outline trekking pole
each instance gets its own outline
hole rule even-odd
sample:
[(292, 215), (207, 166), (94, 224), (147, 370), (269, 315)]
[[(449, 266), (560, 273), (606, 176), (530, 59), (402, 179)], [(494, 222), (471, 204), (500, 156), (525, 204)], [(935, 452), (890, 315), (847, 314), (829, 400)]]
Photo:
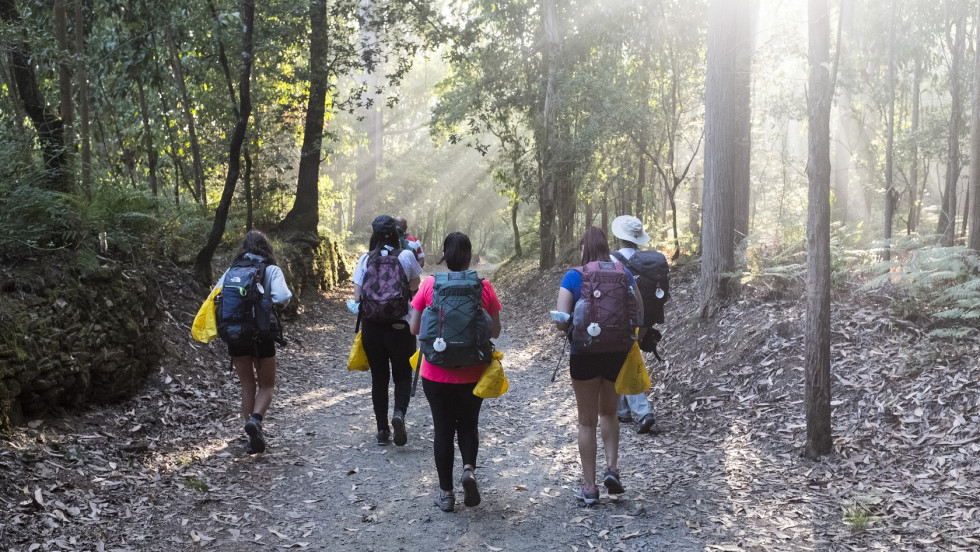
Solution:
[(411, 397), (416, 397), (416, 391), (420, 373), (420, 367), (423, 355), (420, 351), (418, 357), (415, 369), (415, 373), (412, 387), (411, 392)]
[(570, 329), (568, 329), (564, 332), (565, 334), (565, 340), (563, 344), (559, 359), (554, 370), (551, 378), (551, 382), (555, 382), (558, 370), (561, 364), (564, 354), (566, 348), (569, 340), (569, 335)]

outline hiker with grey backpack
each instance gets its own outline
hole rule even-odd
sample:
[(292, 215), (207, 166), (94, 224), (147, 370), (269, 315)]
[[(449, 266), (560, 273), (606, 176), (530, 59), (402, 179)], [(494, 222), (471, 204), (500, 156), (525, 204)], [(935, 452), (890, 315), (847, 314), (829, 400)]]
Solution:
[(292, 296), (274, 254), (269, 239), (261, 232), (254, 230), (246, 234), (230, 268), (219, 279), (214, 289), (220, 289), (220, 294), (215, 295), (215, 318), (218, 335), (226, 344), (241, 385), (241, 412), (248, 441), (245, 450), (247, 454), (263, 453), (266, 447), (265, 437), (262, 426), (263, 419), (272, 401), (276, 376), (276, 344), (284, 344), (281, 322), (275, 309), (286, 306)]
[[(658, 360), (661, 360), (656, 348), (662, 334), (655, 326), (664, 322), (664, 304), (669, 298), (669, 266), (664, 255), (656, 250), (639, 250), (650, 241), (650, 237), (644, 230), (642, 222), (638, 218), (628, 215), (623, 215), (614, 219), (611, 225), (611, 232), (620, 242), (620, 249), (612, 253), (612, 258), (626, 265), (635, 278), (643, 299), (643, 323), (640, 329), (639, 339), (641, 351), (653, 352)], [(637, 434), (649, 434), (655, 423), (655, 419), (646, 392), (633, 395), (622, 395), (619, 401), (617, 415), (620, 422), (629, 423), (637, 419)]]
[(411, 331), (419, 336), (421, 358), (416, 380), (421, 376), (425, 394), (430, 406), (434, 428), (433, 449), (439, 484), (435, 505), (445, 512), (452, 512), (456, 506), (453, 475), (455, 456), (454, 443), (457, 439), (463, 465), (460, 485), (463, 490), (463, 504), (469, 507), (477, 506), (481, 501), (475, 473), (479, 444), (479, 415), (483, 400), (473, 392), (492, 358), (494, 350), (491, 339), (499, 336), (501, 329), (499, 315), (501, 305), (491, 284), (469, 268), (472, 256), (471, 242), (465, 234), (454, 232), (445, 237), (441, 262), (446, 262), (450, 272), (439, 272), (423, 281), (412, 302)]
[[(416, 350), (416, 339), (409, 329), (409, 301), (419, 285), (422, 269), (411, 250), (400, 248), (400, 234), (394, 218), (381, 214), (373, 221), (368, 253), (361, 256), (353, 272), (354, 294), (353, 308), (358, 312), (357, 326), (361, 331), (361, 338), (370, 369), (372, 384), (371, 395), (377, 428), (376, 439), (378, 445), (385, 446), (393, 438), (395, 446), (404, 446), (407, 442), (405, 419), (409, 405), (412, 381), (411, 357)], [(389, 426), (389, 384), (394, 380), (394, 406)]]

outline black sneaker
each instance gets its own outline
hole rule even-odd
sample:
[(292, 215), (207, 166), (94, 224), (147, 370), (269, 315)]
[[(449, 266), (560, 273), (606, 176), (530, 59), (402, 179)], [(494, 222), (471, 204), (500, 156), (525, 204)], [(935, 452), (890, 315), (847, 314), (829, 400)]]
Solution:
[(617, 416), (618, 419), (620, 423), (632, 423), (633, 421), (632, 417), (629, 415), (625, 415), (627, 416)]
[(390, 432), (388, 429), (384, 429), (378, 431), (376, 435), (377, 443), (380, 446), (387, 446), (388, 442), (390, 438)]
[(445, 512), (453, 512), (455, 504), (455, 496), (453, 491), (444, 491), (440, 490), (434, 501), (435, 505)]
[(246, 448), (246, 453), (251, 454), (262, 453), (265, 449), (265, 442), (262, 430), (261, 422), (254, 417), (250, 417), (244, 426), (244, 430), (249, 438), (248, 444)]
[(464, 469), (461, 482), (464, 492), (463, 502), (466, 507), (474, 507), (480, 504), (481, 498), (473, 471), (469, 469)]
[(645, 434), (650, 432), (654, 425), (655, 419), (652, 413), (648, 413), (641, 418), (637, 430), (637, 434)]
[(394, 432), (394, 444), (397, 446), (404, 446), (407, 442), (407, 434), (405, 428), (404, 414), (401, 411), (395, 410), (391, 422)]
[(603, 483), (607, 490), (611, 494), (621, 494), (625, 493), (625, 490), (621, 483), (619, 471), (614, 468), (608, 468), (605, 470)]

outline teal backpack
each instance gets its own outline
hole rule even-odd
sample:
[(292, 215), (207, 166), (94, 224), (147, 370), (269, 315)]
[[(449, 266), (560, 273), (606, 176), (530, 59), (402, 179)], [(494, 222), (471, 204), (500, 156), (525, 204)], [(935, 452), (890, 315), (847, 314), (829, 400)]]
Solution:
[(434, 275), (432, 304), (422, 311), (419, 338), (421, 352), (429, 363), (442, 367), (485, 365), (491, 362), (494, 347), (490, 339), (491, 317), (482, 307), (483, 281), (474, 270), (456, 272), (441, 272)]

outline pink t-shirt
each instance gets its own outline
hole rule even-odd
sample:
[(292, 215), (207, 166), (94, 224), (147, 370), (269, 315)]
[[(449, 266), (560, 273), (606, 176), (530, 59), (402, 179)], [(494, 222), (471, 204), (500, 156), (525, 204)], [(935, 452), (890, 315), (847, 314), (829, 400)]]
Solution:
[[(443, 368), (429, 363), (423, 359), (421, 369), (421, 377), (440, 383), (473, 383), (479, 381), (487, 365), (478, 365), (463, 367)], [(429, 276), (421, 284), (411, 304), (414, 309), (420, 312), (432, 303), (433, 294), (434, 276)], [(489, 281), (483, 279), (482, 307), (491, 316), (497, 315), (501, 309), (501, 305), (495, 291)]]

